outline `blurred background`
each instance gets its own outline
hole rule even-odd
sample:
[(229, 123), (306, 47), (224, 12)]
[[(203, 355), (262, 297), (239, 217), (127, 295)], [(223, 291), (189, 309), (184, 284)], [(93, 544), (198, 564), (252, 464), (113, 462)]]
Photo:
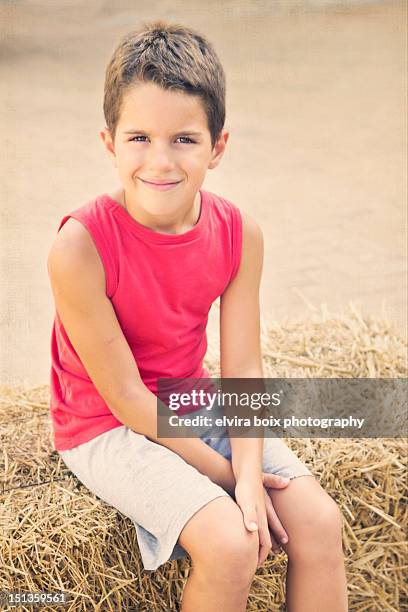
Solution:
[[(221, 166), (209, 172), (203, 187), (228, 198), (259, 221), (265, 237), (265, 256), (261, 295), (262, 315), (265, 321), (303, 319), (323, 304), (333, 313), (353, 302), (362, 312), (387, 318), (401, 334), (407, 334), (406, 103), (406, 3), (401, 1), (269, 0), (209, 0), (91, 1), (0, 1), (1, 43), (1, 113), (2, 119), (0, 237), (2, 245), (0, 276), (0, 382), (4, 384), (48, 384), (50, 363), (49, 351), (54, 305), (45, 262), (61, 218), (97, 195), (117, 187), (117, 176), (103, 149), (98, 133), (104, 126), (102, 106), (105, 67), (121, 35), (147, 20), (162, 18), (196, 27), (214, 43), (227, 75), (227, 128), (232, 132)], [(217, 306), (213, 306), (209, 324), (209, 336), (218, 332)]]

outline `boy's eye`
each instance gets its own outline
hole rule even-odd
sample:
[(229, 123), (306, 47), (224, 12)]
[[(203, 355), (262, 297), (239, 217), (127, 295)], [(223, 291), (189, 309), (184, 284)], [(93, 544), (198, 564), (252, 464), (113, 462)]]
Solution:
[(194, 141), (188, 137), (184, 136), (180, 136), (178, 139), (178, 140), (183, 139), (184, 143), (187, 144), (193, 143)]
[[(147, 137), (144, 135), (136, 135), (129, 140), (131, 141), (140, 142), (144, 142)], [(189, 144), (194, 143), (194, 141), (188, 137), (184, 136), (180, 136), (177, 140), (181, 140), (182, 145), (183, 144)]]

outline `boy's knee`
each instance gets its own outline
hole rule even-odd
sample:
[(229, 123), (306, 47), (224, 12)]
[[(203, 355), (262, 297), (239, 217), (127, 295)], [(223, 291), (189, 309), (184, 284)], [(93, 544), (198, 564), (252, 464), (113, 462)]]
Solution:
[(302, 520), (299, 530), (302, 536), (301, 538), (297, 537), (290, 539), (292, 558), (298, 558), (310, 562), (321, 562), (330, 563), (331, 559), (336, 561), (343, 554), (342, 549), (342, 517), (340, 509), (336, 502), (327, 494), (323, 494), (315, 503), (304, 509)]
[(219, 517), (220, 522), (219, 529), (209, 527), (203, 540), (200, 552), (192, 562), (215, 581), (246, 587), (251, 583), (257, 568), (259, 548), (259, 538), (257, 532), (251, 533), (246, 530), (243, 521), (242, 515), (240, 511), (233, 513), (228, 517)]
[(340, 509), (336, 502), (327, 494), (326, 495), (319, 504), (319, 514), (315, 528), (323, 538), (327, 538), (327, 541), (332, 543), (336, 542), (341, 542), (342, 530), (342, 517)]

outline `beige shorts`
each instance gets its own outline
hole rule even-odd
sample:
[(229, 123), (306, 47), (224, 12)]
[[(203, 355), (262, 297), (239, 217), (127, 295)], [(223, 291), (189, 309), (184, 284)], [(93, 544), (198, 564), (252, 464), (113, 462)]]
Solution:
[[(154, 570), (167, 561), (185, 556), (186, 552), (178, 542), (179, 535), (187, 522), (195, 513), (212, 500), (221, 496), (230, 496), (226, 491), (168, 448), (153, 441), (123, 425), (102, 434), (88, 442), (59, 453), (66, 465), (90, 491), (131, 519), (135, 526), (139, 548), (145, 570)], [(263, 471), (293, 478), (313, 474), (281, 438), (264, 438)], [(225, 438), (212, 438), (202, 435), (200, 439), (231, 461), (231, 447), (227, 433)]]

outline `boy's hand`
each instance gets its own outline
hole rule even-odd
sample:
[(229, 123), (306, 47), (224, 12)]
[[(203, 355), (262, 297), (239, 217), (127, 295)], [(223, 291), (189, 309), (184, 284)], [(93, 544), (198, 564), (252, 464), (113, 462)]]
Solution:
[(290, 479), (269, 473), (262, 473), (265, 497), (266, 510), (272, 543), (272, 549), (275, 554), (279, 554), (281, 547), (281, 543), (288, 543), (288, 536), (280, 520), (277, 515), (272, 503), (271, 499), (267, 492), (267, 489), (274, 488), (286, 488), (290, 482)]
[(251, 480), (242, 478), (236, 482), (235, 491), (235, 499), (243, 515), (244, 524), (248, 531), (253, 532), (258, 532), (259, 542), (258, 567), (264, 562), (268, 555), (271, 548), (271, 538), (268, 527), (264, 494), (265, 490), (261, 478)]
[(266, 488), (284, 488), (289, 484), (290, 480), (286, 481), (275, 475), (266, 473), (262, 473), (260, 478), (242, 478), (237, 480), (235, 488), (235, 500), (242, 512), (245, 526), (250, 532), (258, 531), (259, 541), (259, 546), (258, 567), (260, 567), (267, 558), (271, 548), (277, 554), (280, 550), (280, 546), (278, 542), (287, 540), (287, 535), (274, 509)]

